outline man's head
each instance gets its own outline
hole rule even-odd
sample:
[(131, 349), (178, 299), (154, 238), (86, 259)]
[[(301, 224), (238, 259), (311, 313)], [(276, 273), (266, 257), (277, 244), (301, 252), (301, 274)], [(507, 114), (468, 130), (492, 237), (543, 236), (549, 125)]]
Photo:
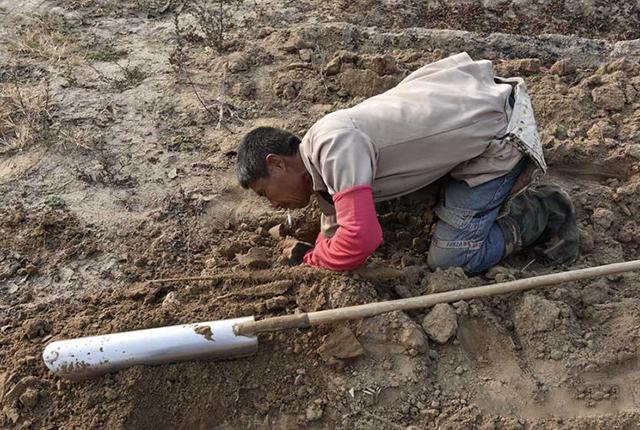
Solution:
[(240, 185), (244, 188), (250, 188), (258, 194), (267, 198), (274, 208), (301, 208), (307, 205), (313, 191), (312, 182), (299, 154), (300, 139), (290, 132), (271, 127), (259, 127), (251, 131), (243, 137), (239, 147), (237, 157), (236, 172)]

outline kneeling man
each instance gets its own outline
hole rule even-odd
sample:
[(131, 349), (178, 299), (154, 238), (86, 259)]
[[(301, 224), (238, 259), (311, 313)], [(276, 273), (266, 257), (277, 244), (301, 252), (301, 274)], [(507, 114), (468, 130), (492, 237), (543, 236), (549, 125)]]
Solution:
[(548, 264), (566, 264), (577, 258), (578, 246), (574, 208), (569, 198), (559, 187), (551, 185), (531, 186), (547, 170), (529, 96), (522, 78), (494, 78), (490, 61), (474, 61), (464, 52), (427, 65), (409, 75), (395, 87), (348, 109), (336, 111), (318, 120), (301, 140), (292, 133), (271, 127), (255, 128), (244, 137), (239, 145), (236, 172), (240, 184), (267, 198), (275, 208), (301, 208), (308, 205), (312, 195), (316, 195), (322, 214), (321, 231), (314, 246), (302, 258), (309, 265), (340, 271), (352, 270), (363, 264), (384, 239), (373, 203), (406, 195), (446, 176), (439, 202), (435, 210), (438, 219), (428, 254), (430, 268), (462, 267), (469, 275), (480, 274), (507, 256), (530, 247)]

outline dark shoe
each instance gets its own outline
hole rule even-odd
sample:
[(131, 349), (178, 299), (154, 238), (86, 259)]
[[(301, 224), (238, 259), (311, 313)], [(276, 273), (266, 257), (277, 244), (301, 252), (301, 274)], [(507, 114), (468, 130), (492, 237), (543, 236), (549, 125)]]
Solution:
[(507, 215), (497, 221), (503, 232), (505, 240), (505, 256), (530, 248), (536, 254), (543, 258), (543, 263), (551, 265), (558, 265), (573, 262), (578, 256), (578, 233), (574, 207), (568, 195), (557, 186), (553, 185), (541, 185), (528, 190), (513, 199)]
[(534, 192), (543, 202), (547, 208), (548, 214), (548, 218), (547, 225), (542, 235), (536, 242), (534, 248), (534, 252), (542, 255), (549, 264), (555, 265), (568, 264), (573, 262), (577, 259), (579, 250), (579, 237), (574, 206), (568, 194), (557, 186), (551, 185), (544, 185), (535, 187)]

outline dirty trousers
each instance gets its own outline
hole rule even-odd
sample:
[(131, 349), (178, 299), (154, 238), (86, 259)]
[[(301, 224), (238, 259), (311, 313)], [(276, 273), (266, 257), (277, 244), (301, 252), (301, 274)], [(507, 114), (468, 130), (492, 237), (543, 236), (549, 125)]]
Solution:
[(449, 178), (443, 187), (441, 199), (434, 210), (438, 218), (428, 256), (428, 264), (433, 269), (437, 268), (460, 267), (469, 275), (476, 275), (497, 264), (504, 257), (505, 243), (502, 231), (496, 222), (501, 206), (507, 198), (525, 164), (524, 158), (508, 174), (471, 188), (466, 182)]

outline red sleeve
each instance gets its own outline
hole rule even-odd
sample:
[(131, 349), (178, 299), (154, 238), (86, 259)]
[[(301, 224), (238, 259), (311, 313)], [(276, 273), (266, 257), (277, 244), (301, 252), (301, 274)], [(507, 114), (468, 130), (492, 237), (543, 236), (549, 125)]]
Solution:
[(333, 197), (338, 225), (335, 235), (328, 240), (320, 234), (316, 241), (315, 247), (304, 256), (304, 262), (312, 266), (321, 267), (336, 271), (346, 271), (354, 269), (363, 264), (367, 258), (382, 242), (382, 230), (376, 216), (371, 186), (367, 185), (354, 187), (335, 193)]

